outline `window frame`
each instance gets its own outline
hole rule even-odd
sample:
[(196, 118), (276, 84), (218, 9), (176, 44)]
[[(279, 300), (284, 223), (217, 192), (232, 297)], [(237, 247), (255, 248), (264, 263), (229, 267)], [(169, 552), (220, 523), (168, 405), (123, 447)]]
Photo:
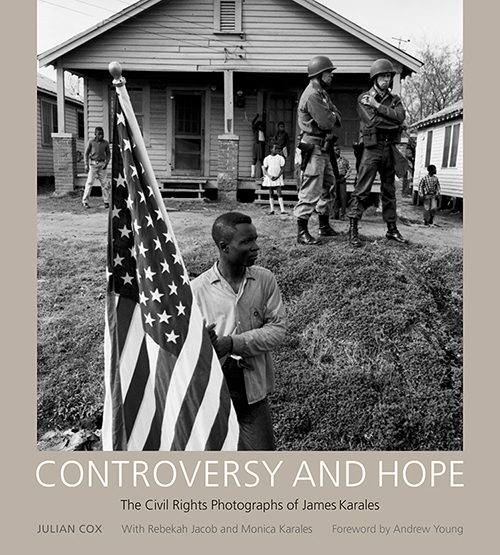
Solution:
[(432, 152), (433, 134), (433, 130), (429, 130), (427, 131), (426, 140), (426, 144), (425, 161), (424, 165), (425, 167), (429, 166), (431, 162)]
[(461, 122), (448, 125), (445, 128), (442, 162), (442, 168), (457, 168), (458, 149), (460, 134), (460, 130)]
[[(58, 123), (57, 104), (45, 99), (41, 99), (41, 103), (40, 107), (41, 113), (41, 142), (42, 146), (52, 146), (52, 133), (56, 133), (58, 130)], [(47, 111), (51, 112), (47, 117)], [(49, 122), (45, 121), (48, 117)]]
[(449, 167), (453, 167), (453, 168), (457, 167), (458, 151), (459, 142), (460, 138), (460, 129), (461, 123), (457, 123), (453, 125), (452, 139), (450, 153)]
[(83, 109), (77, 109), (77, 138), (81, 140), (85, 139), (85, 118)]
[[(140, 123), (139, 125), (146, 147), (150, 147), (150, 122), (151, 118), (150, 103), (150, 85), (145, 83), (131, 83), (127, 87), (127, 92), (134, 92), (142, 89), (142, 112), (136, 112), (134, 108), (135, 117), (142, 117), (142, 129)], [(109, 96), (109, 119), (110, 123), (109, 127), (110, 131), (110, 136), (112, 136), (113, 130), (114, 111), (115, 107), (114, 108), (115, 93), (111, 90)], [(131, 105), (132, 103), (132, 97), (131, 99)]]

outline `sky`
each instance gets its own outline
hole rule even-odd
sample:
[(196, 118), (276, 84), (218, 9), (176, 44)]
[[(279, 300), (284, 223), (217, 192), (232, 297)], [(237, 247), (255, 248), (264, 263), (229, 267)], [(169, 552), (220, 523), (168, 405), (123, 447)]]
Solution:
[[(426, 41), (436, 45), (441, 44), (461, 45), (463, 41), (463, 0), (317, 0), (322, 4), (377, 36), (415, 56), (419, 46)], [(37, 0), (37, 55), (61, 43), (132, 4), (136, 0)], [(55, 79), (55, 73), (52, 69), (44, 68), (39, 70), (49, 77)]]

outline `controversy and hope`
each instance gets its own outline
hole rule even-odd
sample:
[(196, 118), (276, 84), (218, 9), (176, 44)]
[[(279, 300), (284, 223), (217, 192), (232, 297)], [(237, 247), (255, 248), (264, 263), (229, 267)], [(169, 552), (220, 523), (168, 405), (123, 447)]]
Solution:
[[(202, 485), (206, 487), (255, 487), (261, 483), (268, 487), (274, 487), (279, 473), (283, 468), (283, 459), (271, 466), (264, 460), (251, 460), (242, 465), (233, 460), (198, 460), (194, 466), (188, 469), (184, 461), (161, 460), (150, 466), (146, 461), (136, 460), (102, 461), (99, 465), (90, 459), (85, 466), (77, 460), (68, 460), (61, 464), (53, 460), (44, 460), (36, 466), (36, 480), (43, 487), (56, 487), (56, 482), (65, 487), (77, 487), (83, 484), (85, 480), (89, 488), (97, 484), (107, 488), (110, 484), (110, 480), (119, 487), (123, 487), (124, 481), (133, 487), (154, 485), (167, 488), (182, 480), (187, 486)], [(379, 487), (398, 487), (402, 485), (415, 488), (425, 484), (432, 487), (446, 479), (449, 487), (464, 487), (458, 478), (464, 475), (461, 469), (464, 461), (459, 460), (446, 462), (438, 460), (434, 460), (424, 463), (418, 460), (411, 460), (402, 465), (396, 459), (392, 464), (379, 460), (377, 474)], [(320, 460), (316, 465), (303, 460), (294, 473), (292, 488), (302, 484), (307, 484), (312, 487), (357, 487), (364, 483), (367, 477), (367, 468), (362, 462), (354, 460), (334, 461), (333, 465)]]

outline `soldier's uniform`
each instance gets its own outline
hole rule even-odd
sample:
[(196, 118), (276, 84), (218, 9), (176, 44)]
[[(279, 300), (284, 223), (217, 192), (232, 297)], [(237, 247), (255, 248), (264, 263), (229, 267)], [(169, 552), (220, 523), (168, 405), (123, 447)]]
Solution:
[[(356, 247), (361, 245), (357, 232), (357, 222), (361, 218), (377, 172), (381, 175), (381, 185), (382, 215), (388, 229), (386, 236), (399, 242), (406, 242), (397, 229), (396, 224), (397, 217), (396, 210), (395, 177), (397, 164), (405, 167), (397, 171), (402, 173), (406, 170), (406, 161), (397, 149), (395, 145), (400, 142), (402, 126), (405, 119), (405, 111), (399, 96), (392, 94), (390, 90), (382, 91), (373, 84), (371, 89), (359, 96), (357, 105), (360, 122), (361, 143), (363, 148), (357, 176), (356, 186), (352, 194), (347, 215), (350, 219), (350, 231), (351, 241)], [(392, 63), (387, 60), (381, 59), (373, 62), (370, 73), (370, 77), (374, 83), (378, 75), (390, 73), (392, 77), (396, 74)], [(363, 100), (366, 96), (370, 96), (379, 104), (377, 108), (367, 105)]]
[(308, 73), (311, 80), (300, 98), (298, 110), (298, 123), (301, 130), (301, 143), (299, 147), (308, 159), (307, 164), (303, 169), (303, 175), (298, 194), (298, 201), (293, 212), (298, 221), (298, 243), (315, 244), (319, 242), (309, 235), (307, 228), (308, 220), (315, 210), (319, 214), (319, 233), (325, 236), (336, 235), (329, 223), (329, 217), (333, 206), (335, 180), (330, 155), (330, 151), (333, 146), (336, 128), (340, 126), (341, 116), (322, 85), (320, 77), (323, 72), (330, 72), (334, 70), (331, 60), (324, 56), (317, 56), (309, 62)]

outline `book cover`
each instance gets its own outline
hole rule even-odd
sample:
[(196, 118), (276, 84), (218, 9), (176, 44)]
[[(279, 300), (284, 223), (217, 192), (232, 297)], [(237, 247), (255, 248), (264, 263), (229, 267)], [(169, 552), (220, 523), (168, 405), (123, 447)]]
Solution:
[[(3, 27), (4, 52), (15, 51), (5, 58), (4, 105), (14, 108), (4, 110), (5, 136), (7, 178), (4, 190), (4, 283), (3, 342), (5, 382), (2, 411), (6, 431), (2, 460), (2, 481), (5, 507), (2, 533), (9, 552), (76, 553), (117, 551), (130, 554), (144, 548), (167, 552), (203, 550), (214, 552), (264, 553), (281, 549), (289, 552), (349, 550), (353, 553), (377, 552), (436, 553), (450, 551), (466, 554), (483, 546), (486, 551), (494, 550), (497, 494), (497, 405), (495, 395), (498, 383), (495, 354), (497, 298), (494, 215), (486, 214), (484, 201), (492, 208), (498, 199), (492, 168), (494, 139), (485, 140), (486, 94), (495, 89), (497, 77), (491, 60), (494, 10), (483, 3), (464, 2), (466, 29), (467, 140), (466, 145), (467, 204), (464, 208), (464, 449), (455, 451), (369, 451), (365, 450), (246, 452), (163, 452), (37, 451), (37, 211), (34, 182), (36, 178), (36, 115), (34, 99), (35, 80), (32, 64), (36, 50), (37, 18), (35, 2), (11, 5)], [(493, 86), (484, 87), (487, 78), (493, 79)], [(329, 6), (341, 13), (341, 6)]]

